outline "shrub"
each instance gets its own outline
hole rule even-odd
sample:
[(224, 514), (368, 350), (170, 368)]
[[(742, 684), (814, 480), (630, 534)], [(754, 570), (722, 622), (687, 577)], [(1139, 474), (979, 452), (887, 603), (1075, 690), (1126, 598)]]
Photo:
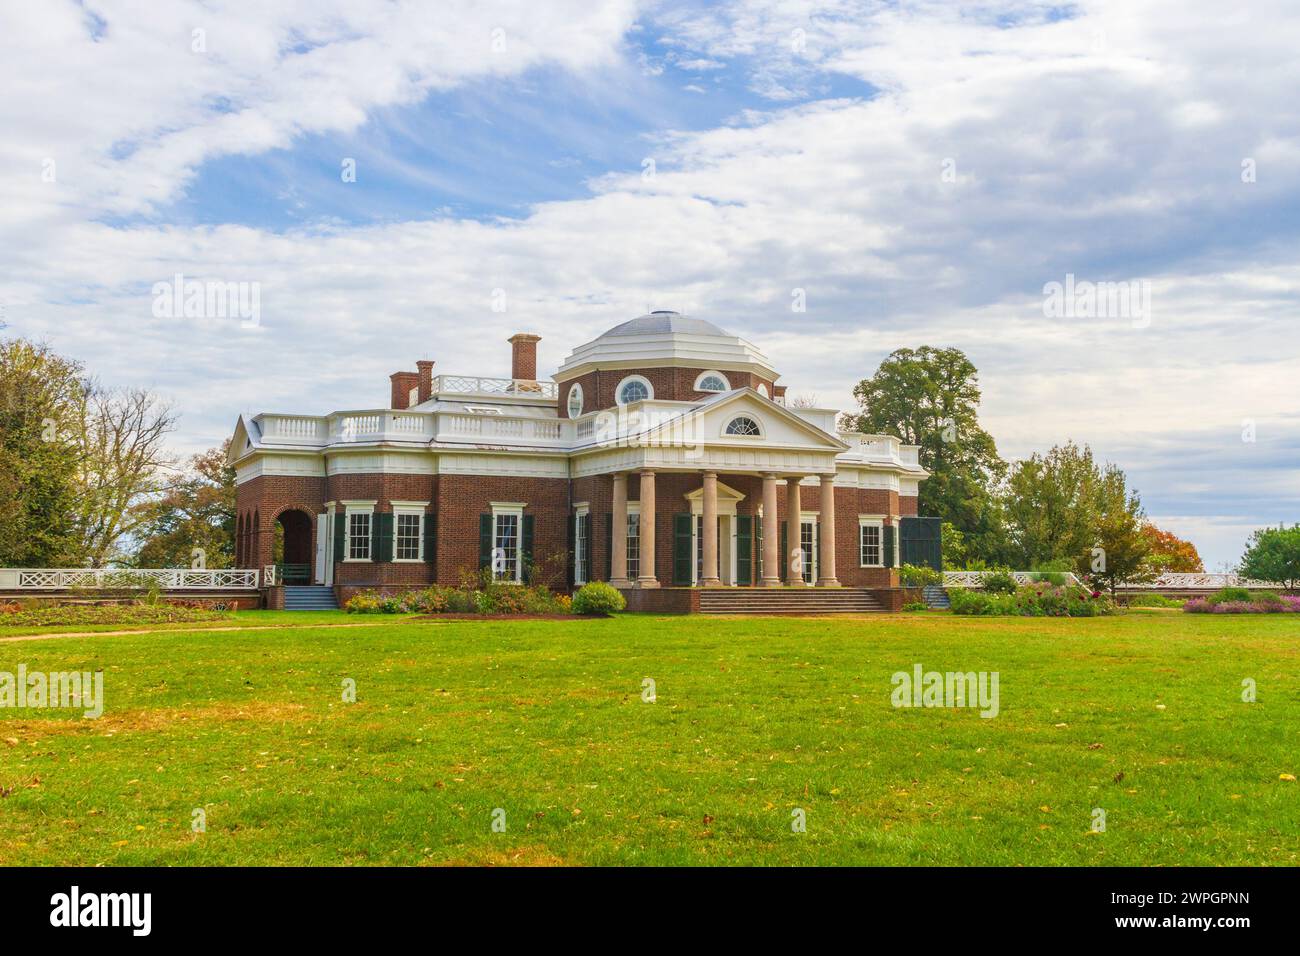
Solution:
[(899, 570), (900, 582), (903, 587), (922, 588), (927, 586), (941, 584), (943, 580), (943, 573), (929, 567), (904, 564)]
[(995, 594), (1014, 594), (1019, 586), (1012, 573), (1005, 569), (998, 569), (985, 576), (982, 582), (982, 588), (986, 593)]
[(183, 607), (165, 603), (154, 605), (127, 603), (93, 605), (71, 604), (51, 604), (47, 602), (34, 602), (5, 615), (3, 622), (5, 626), (93, 625), (107, 624), (120, 625), (200, 622), (226, 620), (229, 612), (197, 607)]
[(1045, 570), (1031, 572), (1031, 579), (1035, 582), (1043, 582), (1051, 584), (1058, 587), (1062, 587), (1066, 585), (1068, 580), (1064, 572), (1052, 570)]
[(949, 591), (950, 603), (954, 614), (987, 616), (991, 615), (1020, 616), (1088, 617), (1115, 613), (1116, 607), (1109, 597), (1075, 586), (1060, 587), (1044, 582), (1019, 587), (1013, 594), (992, 593), (955, 588)]
[(902, 611), (907, 612), (928, 611), (928, 606), (925, 602), (921, 601), (919, 602), (911, 602), (907, 603), (902, 606)]
[[(1189, 613), (1235, 614), (1246, 613), (1300, 613), (1300, 597), (1274, 595), (1266, 593), (1247, 600), (1236, 600), (1218, 599), (1224, 592), (1219, 592), (1208, 598), (1198, 598), (1187, 601), (1182, 609)], [(1245, 589), (1224, 589), (1241, 591)]]
[(1184, 600), (1170, 598), (1160, 594), (1139, 594), (1128, 597), (1127, 606), (1132, 607), (1179, 608), (1184, 606)]
[(1226, 587), (1207, 598), (1208, 602), (1212, 605), (1230, 602), (1241, 603), (1250, 603), (1251, 595), (1248, 589), (1240, 587)]
[(363, 591), (348, 599), (343, 606), (346, 613), (361, 614), (398, 613), (402, 610), (401, 603), (398, 599), (372, 591)]
[(572, 613), (583, 615), (606, 615), (612, 612), (624, 610), (627, 602), (619, 591), (607, 583), (597, 581), (583, 585), (574, 595), (572, 601)]

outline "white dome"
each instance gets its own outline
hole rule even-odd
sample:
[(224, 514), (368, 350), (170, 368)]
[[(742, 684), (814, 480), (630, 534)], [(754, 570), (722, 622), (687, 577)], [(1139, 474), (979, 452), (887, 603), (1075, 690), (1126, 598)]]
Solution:
[(558, 370), (556, 378), (569, 379), (594, 368), (633, 368), (678, 367), (751, 371), (772, 381), (778, 376), (768, 360), (755, 346), (707, 321), (663, 309), (649, 313), (614, 326), (593, 340), (575, 348)]

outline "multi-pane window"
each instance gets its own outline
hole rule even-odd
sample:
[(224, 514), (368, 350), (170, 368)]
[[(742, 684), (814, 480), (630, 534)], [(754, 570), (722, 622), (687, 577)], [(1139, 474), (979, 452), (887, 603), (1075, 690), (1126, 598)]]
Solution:
[(646, 382), (639, 378), (629, 378), (620, 385), (618, 392), (618, 403), (627, 404), (650, 398), (650, 391)]
[(629, 579), (635, 579), (639, 574), (640, 537), (639, 518), (639, 513), (629, 513), (627, 517), (627, 547), (626, 551), (627, 575)]
[(816, 523), (812, 521), (801, 521), (800, 546), (802, 550), (802, 578), (807, 583), (812, 584), (814, 580), (816, 553)]
[(587, 534), (588, 530), (587, 512), (582, 512), (575, 515), (574, 551), (575, 569), (574, 579), (576, 584), (580, 585), (586, 583), (586, 572), (589, 543)]
[(862, 523), (860, 527), (860, 547), (861, 557), (860, 562), (862, 566), (873, 566), (877, 567), (883, 565), (882, 538), (882, 526), (878, 523)]
[(415, 513), (397, 513), (395, 517), (395, 560), (419, 560), (421, 556), (421, 533), (422, 515)]
[(727, 391), (729, 387), (727, 381), (720, 373), (710, 372), (701, 376), (697, 383), (696, 387), (698, 391), (709, 392), (723, 392)]
[(348, 520), (347, 555), (350, 560), (369, 560), (371, 556), (371, 530), (372, 514), (368, 512), (354, 512), (348, 514)]
[(730, 421), (725, 430), (725, 434), (730, 435), (748, 437), (756, 437), (761, 435), (760, 427), (755, 420), (746, 416), (740, 416)]
[(497, 580), (520, 581), (519, 547), (520, 514), (512, 512), (499, 512), (494, 514), (494, 549), (492, 563), (494, 576)]
[(580, 384), (575, 383), (570, 389), (568, 395), (568, 401), (567, 405), (569, 417), (574, 418), (578, 417), (582, 414), (584, 400), (583, 391)]

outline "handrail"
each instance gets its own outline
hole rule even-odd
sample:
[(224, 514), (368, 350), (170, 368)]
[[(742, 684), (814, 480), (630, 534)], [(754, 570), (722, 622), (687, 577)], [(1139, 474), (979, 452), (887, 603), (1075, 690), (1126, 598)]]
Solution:
[(207, 569), (173, 568), (163, 569), (77, 568), (36, 569), (32, 568), (0, 569), (0, 589), (27, 590), (104, 589), (131, 589), (146, 586), (146, 582), (155, 581), (162, 590), (245, 590), (258, 589), (261, 575), (257, 569)]

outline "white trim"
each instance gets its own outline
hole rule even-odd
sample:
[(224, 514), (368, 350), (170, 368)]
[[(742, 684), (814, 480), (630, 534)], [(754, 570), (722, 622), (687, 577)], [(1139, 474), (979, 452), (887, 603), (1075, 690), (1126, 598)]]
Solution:
[(498, 510), (505, 511), (517, 510), (522, 512), (527, 506), (526, 502), (490, 501), (489, 506), (494, 512)]
[[(722, 438), (748, 440), (763, 439), (767, 437), (767, 430), (763, 421), (757, 416), (748, 412), (742, 412), (725, 419), (720, 434)], [(728, 430), (732, 424), (741, 419), (745, 419), (754, 423), (758, 429), (758, 435), (733, 433)]]
[[(424, 534), (425, 508), (429, 502), (404, 502), (392, 501), (393, 525), (393, 563), (423, 563), (425, 558), (424, 545)], [(417, 545), (417, 556), (413, 558), (398, 558), (400, 516), (414, 516), (418, 518), (416, 531)]]
[[(576, 587), (588, 583), (585, 574), (585, 567), (589, 560), (592, 543), (591, 534), (590, 508), (587, 502), (575, 504), (572, 518), (574, 535), (574, 582)], [(580, 522), (583, 517), (588, 518), (588, 533), (585, 539), (579, 535)]]
[(503, 516), (516, 516), (515, 563), (513, 578), (509, 579), (497, 579), (504, 583), (523, 583), (523, 528), (525, 503), (490, 502), (492, 518), (492, 551), (496, 552), (498, 536), (497, 519)]
[[(373, 552), (374, 518), (376, 501), (342, 501), (345, 515), (343, 561), (347, 563), (373, 563), (374, 557)], [(352, 557), (352, 523), (351, 518), (355, 515), (366, 515), (370, 517), (367, 523), (366, 547), (367, 553), (365, 557)]]
[[(725, 374), (716, 370), (707, 370), (700, 373), (696, 378), (694, 385), (694, 390), (698, 392), (703, 392), (713, 394), (731, 391), (731, 386), (729, 380)], [(724, 387), (720, 389), (705, 389), (701, 387), (701, 383), (705, 378), (711, 376), (716, 376), (720, 378)]]
[[(858, 519), (859, 532), (857, 546), (860, 568), (883, 568), (884, 548), (885, 537), (883, 533), (885, 515), (871, 515), (859, 514)], [(879, 542), (878, 546), (880, 557), (880, 563), (868, 564), (863, 562), (863, 528), (874, 527), (880, 529)]]
[[(583, 413), (585, 398), (581, 383), (574, 382), (569, 389), (566, 398), (566, 408), (569, 418), (574, 419), (580, 417)], [(572, 410), (576, 396), (577, 411)]]
[(648, 393), (645, 399), (638, 399), (635, 401), (654, 400), (654, 389), (652, 383), (644, 376), (636, 374), (626, 376), (620, 380), (615, 389), (615, 396), (616, 404), (622, 406), (630, 403), (623, 401), (622, 396), (622, 391), (627, 384), (634, 382), (639, 382), (644, 385)]

